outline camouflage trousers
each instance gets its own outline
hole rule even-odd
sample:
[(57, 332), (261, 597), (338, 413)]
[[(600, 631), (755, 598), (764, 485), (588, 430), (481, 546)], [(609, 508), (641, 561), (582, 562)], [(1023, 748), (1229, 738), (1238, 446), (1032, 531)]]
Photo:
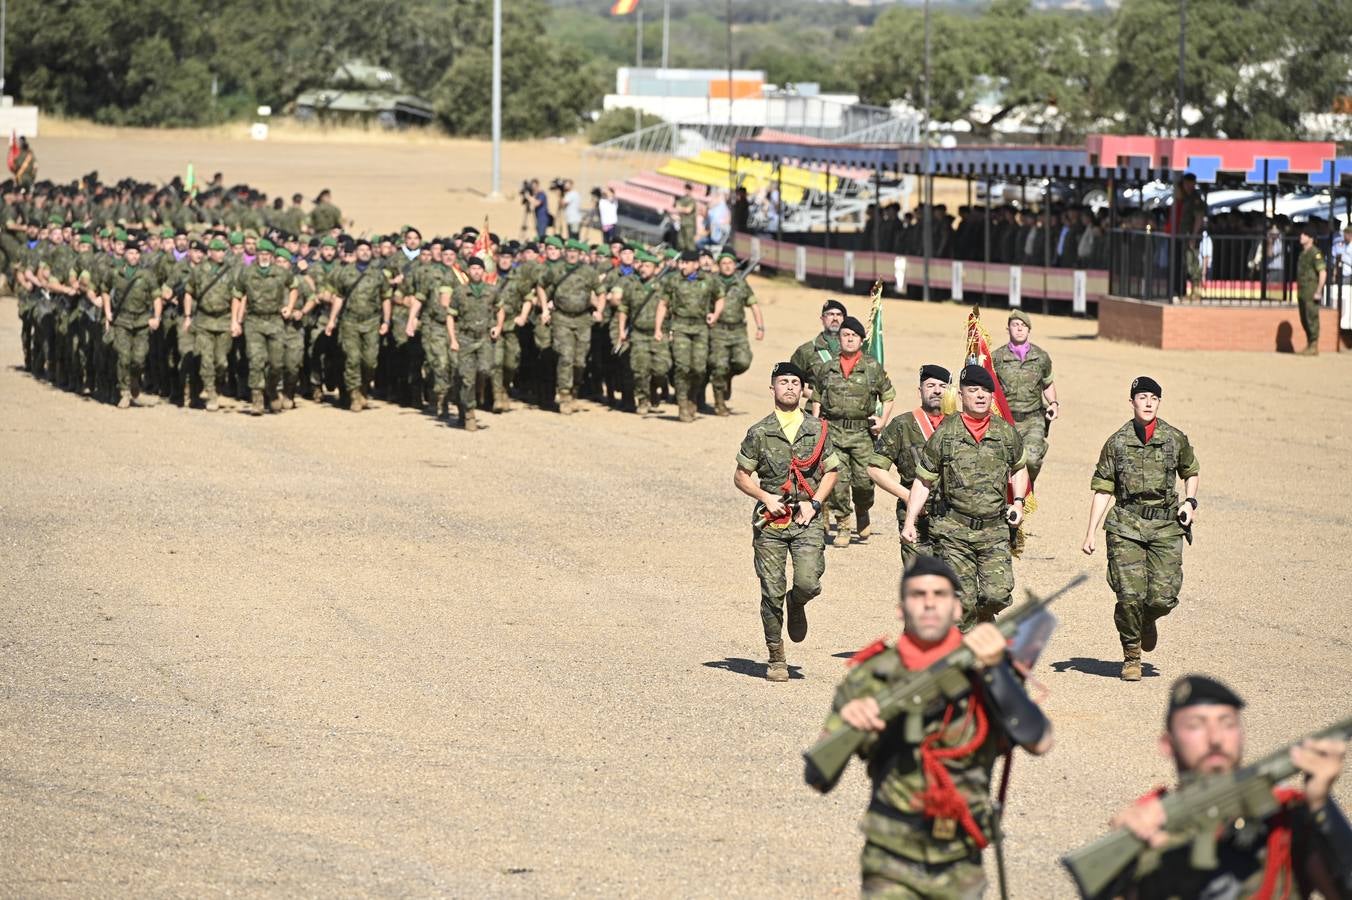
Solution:
[(590, 313), (570, 315), (555, 311), (551, 318), (551, 344), (556, 354), (556, 388), (561, 393), (573, 393), (575, 380), (579, 379), (586, 363), (591, 341), (593, 320)]
[(674, 322), (670, 332), (671, 349), (675, 370), (675, 383), (677, 399), (683, 401), (700, 402), (703, 389), (703, 379), (707, 370), (709, 346), (709, 327), (701, 320), (690, 322)]
[(305, 330), (301, 323), (293, 320), (284, 323), (282, 336), (283, 354), (282, 375), (283, 393), (293, 399), (300, 385), (300, 376), (303, 365), (305, 350)]
[(493, 344), (493, 388), (494, 408), (498, 409), (507, 399), (521, 361), (521, 350), (519, 334), (514, 329), (502, 333), (498, 341)]
[(1039, 472), (1047, 451), (1047, 423), (1043, 411), (1039, 410), (1028, 413), (1024, 419), (1015, 418), (1014, 427), (1023, 439), (1026, 456), (1026, 464), (1030, 479), (1036, 481)]
[(454, 371), (445, 322), (428, 318), (420, 326), (426, 376), (431, 388), (434, 403), (439, 398), (448, 398), (452, 389), (452, 379)]
[(833, 423), (829, 426), (832, 440), (842, 465), (836, 484), (827, 502), (828, 508), (840, 521), (855, 513), (867, 514), (873, 505), (875, 497), (875, 487), (867, 472), (874, 450), (873, 436), (866, 428), (847, 430)]
[(113, 326), (113, 346), (117, 361), (117, 386), (120, 391), (132, 391), (139, 394), (141, 387), (141, 379), (149, 349), (149, 329), (147, 325), (129, 326), (118, 323)]
[[(901, 559), (903, 572), (910, 567), (917, 557), (921, 555), (932, 556), (936, 555), (931, 530), (931, 520), (929, 516), (922, 516), (916, 522), (917, 538), (917, 543), (911, 544), (904, 540), (900, 540)], [(906, 504), (902, 501), (898, 501), (897, 506), (898, 527), (899, 532), (904, 525), (906, 514)]]
[(469, 336), (458, 337), (459, 348), (458, 355), (458, 377), (459, 391), (458, 402), (461, 412), (472, 411), (478, 407), (478, 389), (480, 385), (489, 383), (493, 370), (494, 343), (487, 335)]
[(1318, 298), (1312, 294), (1308, 298), (1302, 295), (1298, 299), (1300, 317), (1302, 325), (1308, 344), (1317, 344), (1320, 332), (1319, 309)]
[(652, 404), (653, 397), (664, 382), (671, 367), (670, 342), (657, 342), (651, 331), (643, 332), (635, 328), (631, 330), (629, 338), (630, 348), (628, 355), (633, 384), (634, 396), (638, 410), (642, 411)]
[(340, 356), (337, 344), (334, 336), (325, 334), (327, 315), (317, 317), (306, 326), (306, 364), (308, 376), (308, 389), (322, 391), (326, 383), (332, 383), (331, 373), (335, 370)]
[(879, 900), (979, 900), (985, 892), (986, 880), (979, 858), (965, 859), (945, 864), (929, 864), (906, 859), (872, 843), (866, 843), (861, 855), (861, 897)]
[[(754, 531), (753, 540), (754, 567), (761, 587), (761, 616), (766, 642), (780, 642), (782, 638), (786, 593), (790, 602), (805, 604), (821, 593), (821, 580), (825, 567), (825, 520), (818, 515), (807, 527), (791, 523), (784, 528), (764, 527)], [(788, 585), (786, 564), (792, 560), (792, 589)]]
[(195, 334), (200, 376), (204, 386), (209, 393), (215, 393), (221, 380), (225, 377), (228, 371), (228, 356), (232, 340), (229, 328), (228, 316), (209, 316), (203, 315), (195, 317), (192, 330)]
[(952, 567), (960, 579), (963, 614), (958, 628), (965, 632), (979, 622), (993, 621), (997, 613), (1011, 604), (1014, 581), (1009, 528), (1002, 520), (978, 529), (967, 527), (949, 515), (931, 521), (931, 531), (936, 555)]
[(1106, 533), (1108, 583), (1118, 598), (1113, 616), (1123, 647), (1140, 645), (1142, 629), (1148, 616), (1151, 621), (1166, 616), (1177, 604), (1183, 578), (1182, 565), (1183, 538), (1176, 527), (1146, 541), (1136, 540), (1111, 532)]
[(712, 331), (710, 340), (709, 367), (710, 380), (716, 392), (720, 391), (726, 395), (732, 378), (745, 372), (750, 368), (752, 361), (752, 353), (744, 322), (736, 325), (716, 324)]
[(278, 315), (247, 315), (244, 324), (244, 329), (248, 362), (248, 386), (251, 391), (262, 391), (271, 396), (276, 396), (281, 379), (284, 359), (283, 334), (284, 324)]
[(392, 309), (391, 325), (385, 339), (387, 350), (382, 363), (388, 367), (384, 385), (389, 399), (402, 405), (416, 405), (421, 403), (422, 388), (423, 354), (420, 338), (415, 334), (411, 339), (407, 333), (409, 311), (407, 307), (396, 305)]
[(349, 395), (356, 393), (366, 394), (377, 367), (380, 335), (378, 316), (373, 316), (361, 322), (345, 316), (339, 323), (339, 341), (344, 359), (344, 386)]

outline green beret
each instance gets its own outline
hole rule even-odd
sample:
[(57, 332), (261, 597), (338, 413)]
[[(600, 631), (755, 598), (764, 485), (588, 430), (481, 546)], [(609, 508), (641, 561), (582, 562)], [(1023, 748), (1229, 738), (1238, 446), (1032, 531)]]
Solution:
[(64, 226), (65, 222), (63, 217), (59, 215), (53, 214), (49, 219), (49, 224), (51, 225)]
[(244, 235), (240, 232), (237, 231), (229, 233), (228, 238), (229, 243), (233, 246), (240, 245), (244, 242)]
[(719, 254), (718, 259), (720, 262), (724, 259), (730, 259), (736, 262), (737, 258), (733, 253), (725, 251)]
[(257, 251), (261, 253), (264, 252), (271, 253), (275, 252), (276, 248), (274, 244), (269, 239), (262, 239), (257, 242)]
[(599, 244), (592, 244), (590, 248), (592, 252), (603, 253), (608, 251), (608, 246), (603, 244), (597, 243)]
[(669, 260), (677, 259), (682, 255), (680, 250), (673, 248), (667, 248), (665, 251), (665, 257)]
[(128, 239), (128, 233), (123, 229), (120, 228), (114, 231), (113, 236), (115, 241), (119, 241), (126, 242)]
[(1020, 309), (1014, 309), (1009, 314), (1007, 321), (1013, 321), (1017, 320), (1022, 322), (1031, 329), (1031, 321), (1028, 315)]
[(164, 227), (161, 231), (160, 237), (164, 238), (174, 238), (176, 233), (172, 227)]
[(275, 257), (282, 260), (290, 261), (292, 258), (292, 254), (284, 248), (279, 248), (274, 251)]
[(91, 235), (86, 233), (84, 234), (80, 234), (78, 238), (78, 243), (92, 245), (94, 242), (94, 237)]
[(381, 235), (377, 234), (372, 236), (369, 240), (372, 245), (377, 245), (388, 239)]
[(207, 250), (216, 250), (223, 251), (228, 249), (227, 243), (219, 238), (213, 238), (207, 245)]
[(338, 247), (337, 239), (331, 235), (327, 235), (320, 239), (320, 246)]
[(660, 262), (658, 257), (644, 250), (637, 250), (635, 253), (635, 262), (641, 262), (656, 263)]
[(551, 235), (545, 239), (543, 243), (547, 246), (551, 246), (563, 249), (565, 245), (563, 241), (559, 237)]
[(109, 228), (105, 227), (100, 229), (97, 236), (104, 238), (110, 237), (112, 235), (112, 231)]

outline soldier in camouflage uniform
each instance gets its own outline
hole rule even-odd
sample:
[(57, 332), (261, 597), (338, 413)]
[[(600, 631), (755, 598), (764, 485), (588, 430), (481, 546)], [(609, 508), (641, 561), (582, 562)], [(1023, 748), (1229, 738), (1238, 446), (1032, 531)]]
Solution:
[(185, 323), (194, 335), (201, 378), (208, 412), (220, 409), (218, 389), (228, 370), (228, 357), (232, 336), (232, 300), (234, 284), (234, 267), (226, 259), (227, 244), (219, 238), (214, 238), (207, 244), (207, 259), (192, 268), (185, 287), (184, 303)]
[[(919, 387), (920, 407), (897, 416), (888, 422), (875, 442), (873, 458), (868, 468), (868, 474), (874, 484), (898, 498), (896, 511), (899, 533), (904, 526), (910, 486), (916, 477), (916, 468), (925, 444), (944, 418), (940, 405), (951, 378), (949, 371), (937, 365), (921, 366)], [(916, 521), (917, 541), (913, 544), (901, 539), (900, 546), (903, 569), (908, 568), (919, 555), (931, 556), (935, 554), (930, 531), (933, 502), (932, 496)], [(897, 472), (895, 478), (889, 470), (895, 465)]]
[(1301, 351), (1303, 355), (1318, 355), (1318, 343), (1320, 330), (1319, 311), (1327, 276), (1324, 256), (1316, 241), (1316, 233), (1313, 226), (1307, 224), (1302, 230), (1299, 238), (1301, 251), (1297, 264), (1297, 296), (1301, 321), (1308, 345)]
[(317, 196), (309, 217), (310, 228), (313, 233), (323, 235), (342, 227), (342, 214), (338, 207), (331, 202), (331, 193), (326, 187)]
[(660, 298), (660, 277), (657, 273), (659, 262), (657, 257), (645, 251), (635, 253), (636, 271), (621, 278), (612, 290), (618, 297), (619, 307), (617, 316), (622, 343), (628, 346), (628, 358), (637, 413), (647, 416), (658, 412), (655, 398), (671, 366), (670, 343), (658, 341), (655, 336), (656, 316)]
[(286, 409), (295, 409), (305, 351), (305, 321), (315, 302), (314, 290), (308, 280), (293, 273), (293, 256), (286, 248), (276, 248), (274, 255), (275, 265), (291, 276), (292, 298), (289, 306), (282, 310), (282, 345), (283, 351), (281, 408)]
[(991, 355), (992, 364), (1009, 406), (1014, 426), (1024, 441), (1030, 484), (1035, 484), (1046, 452), (1048, 423), (1055, 420), (1059, 411), (1050, 357), (1044, 350), (1029, 340), (1031, 321), (1023, 310), (1012, 310), (1008, 319), (1009, 343), (994, 350)]
[[(388, 397), (401, 406), (421, 405), (423, 360), (421, 346), (416, 330), (411, 335), (408, 327), (412, 308), (416, 301), (416, 273), (430, 264), (430, 250), (423, 247), (421, 233), (410, 225), (404, 232), (402, 245), (396, 249), (391, 239), (384, 263), (393, 288), (390, 329), (387, 338), (389, 350), (385, 361), (389, 369), (388, 376)], [(385, 241), (381, 252), (385, 253)]]
[(722, 314), (725, 303), (722, 286), (715, 278), (699, 271), (699, 257), (695, 251), (684, 251), (679, 260), (680, 277), (665, 280), (659, 299), (654, 332), (655, 339), (660, 343), (664, 338), (663, 325), (669, 322), (669, 333), (675, 369), (675, 382), (680, 422), (694, 422), (708, 360), (710, 329)]
[(449, 301), (447, 325), (449, 348), (458, 355), (459, 399), (460, 420), (466, 431), (477, 431), (478, 426), (475, 414), (480, 393), (491, 384), (493, 364), (493, 345), (501, 335), (505, 312), (498, 300), (496, 287), (484, 281), (485, 269), (484, 262), (476, 256), (465, 261), (469, 281), (454, 288)]
[(709, 365), (709, 377), (713, 387), (716, 415), (729, 416), (727, 400), (730, 395), (732, 378), (748, 370), (752, 361), (752, 353), (746, 330), (746, 311), (750, 309), (756, 324), (756, 341), (763, 340), (765, 333), (764, 321), (756, 298), (744, 276), (736, 273), (738, 262), (734, 254), (725, 252), (719, 256), (718, 271), (725, 297), (724, 308), (712, 330)]
[(350, 409), (357, 413), (368, 406), (367, 395), (377, 364), (379, 339), (389, 331), (391, 311), (391, 289), (385, 276), (385, 270), (373, 261), (371, 243), (363, 239), (356, 242), (354, 264), (333, 269), (325, 279), (323, 290), (331, 300), (331, 313), (325, 332), (331, 335), (337, 328), (344, 359), (344, 385), (350, 399)]
[[(790, 363), (776, 364), (770, 382), (776, 409), (749, 429), (736, 456), (735, 486), (758, 503), (753, 518), (753, 553), (761, 594), (760, 611), (768, 653), (767, 680), (786, 683), (789, 673), (783, 643), (785, 603), (788, 607), (788, 635), (795, 642), (801, 642), (807, 634), (806, 604), (820, 593), (825, 563), (825, 531), (820, 505), (833, 489), (840, 464), (825, 423), (799, 409), (804, 374)], [(790, 590), (786, 577), (786, 563), (792, 558), (793, 582)]]
[(842, 322), (848, 314), (844, 305), (837, 300), (829, 299), (822, 306), (821, 316), (822, 332), (811, 340), (801, 345), (794, 351), (791, 360), (796, 366), (808, 373), (807, 398), (812, 397), (812, 387), (810, 380), (815, 367), (828, 362), (840, 353), (839, 330)]
[(141, 379), (149, 347), (149, 333), (159, 327), (163, 301), (158, 285), (154, 283), (153, 274), (140, 267), (140, 245), (129, 241), (125, 247), (122, 265), (113, 274), (110, 322), (113, 328), (113, 345), (117, 360), (118, 409), (126, 409), (134, 402), (138, 405), (154, 405), (153, 399), (141, 401)]
[(296, 293), (291, 272), (274, 263), (274, 244), (265, 238), (257, 244), (258, 254), (255, 264), (241, 269), (236, 276), (232, 306), (232, 334), (245, 336), (248, 364), (248, 382), (251, 398), (251, 414), (258, 417), (264, 414), (266, 401), (274, 413), (282, 411), (283, 405), (280, 390), (285, 356), (284, 339), (284, 320), (289, 319), (295, 308)]
[(874, 455), (873, 440), (890, 416), (896, 392), (881, 364), (863, 353), (864, 327), (855, 317), (845, 317), (839, 331), (840, 355), (815, 367), (812, 377), (816, 390), (813, 400), (814, 413), (830, 423), (836, 450), (842, 460), (843, 472), (831, 496), (829, 506), (838, 526), (833, 545), (842, 548), (850, 543), (852, 530), (856, 527), (860, 541), (867, 540), (871, 532), (870, 511), (874, 501), (874, 485), (867, 472)]
[[(902, 577), (900, 607), (904, 631), (896, 642), (878, 641), (852, 657), (850, 674), (838, 685), (824, 729), (830, 732), (847, 725), (868, 735), (860, 750), (870, 778), (869, 805), (860, 826), (866, 840), (861, 856), (861, 896), (869, 898), (926, 898), (930, 900), (978, 900), (986, 890), (981, 855), (999, 827), (992, 795), (992, 771), (998, 758), (1019, 745), (1034, 756), (1046, 753), (1053, 742), (1050, 722), (1030, 698), (1006, 655), (1006, 640), (993, 625), (982, 624), (964, 635), (955, 626), (963, 610), (957, 596), (960, 580), (944, 562), (922, 555)], [(910, 723), (905, 715), (889, 723), (881, 718), (877, 696), (914, 672), (920, 671), (962, 646), (977, 660), (983, 691), (934, 705), (918, 722)], [(945, 785), (930, 776), (927, 763), (941, 767), (948, 777)], [(965, 814), (953, 818), (951, 809), (935, 809), (941, 801)], [(812, 785), (828, 791), (833, 785)]]
[[(1014, 583), (1010, 528), (1022, 523), (1024, 499), (1028, 490), (1025, 453), (1019, 433), (1003, 419), (991, 414), (995, 382), (982, 366), (967, 365), (960, 376), (962, 413), (946, 417), (926, 443), (916, 468), (916, 478), (912, 484), (902, 538), (912, 544), (918, 543), (917, 520), (932, 491), (938, 493), (931, 509), (931, 533), (938, 556), (951, 566), (961, 579), (961, 596), (964, 612), (960, 626), (965, 632), (979, 622), (993, 622), (998, 611), (1010, 605)], [(1007, 507), (1007, 486), (1012, 486), (1013, 499)]]
[(309, 281), (315, 292), (315, 303), (306, 322), (306, 353), (307, 389), (311, 400), (316, 403), (322, 402), (325, 385), (332, 383), (341, 365), (341, 351), (334, 336), (325, 330), (332, 310), (331, 297), (321, 288), (341, 265), (338, 255), (338, 242), (332, 235), (326, 235), (319, 239), (318, 257), (307, 261), (304, 266), (297, 265), (298, 274)]
[(499, 250), (497, 258), (498, 270), (497, 293), (504, 314), (501, 337), (493, 345), (494, 352), (492, 382), (493, 390), (493, 412), (498, 413), (508, 412), (516, 407), (511, 392), (521, 361), (520, 329), (526, 325), (535, 300), (535, 284), (532, 266), (523, 267), (515, 263), (517, 249), (516, 243), (510, 243)]
[(541, 324), (550, 328), (550, 345), (556, 355), (556, 383), (559, 399), (559, 412), (570, 415), (579, 410), (575, 395), (575, 386), (580, 387), (591, 339), (592, 324), (601, 320), (603, 300), (597, 295), (600, 285), (596, 270), (582, 260), (582, 254), (589, 248), (580, 241), (570, 240), (565, 243), (563, 263), (549, 266), (544, 280), (549, 302), (541, 317)]
[[(1186, 528), (1188, 535), (1196, 515), (1199, 463), (1186, 434), (1156, 416), (1163, 389), (1154, 379), (1142, 375), (1133, 381), (1129, 392), (1134, 417), (1105, 441), (1091, 483), (1093, 495), (1083, 552), (1093, 554), (1097, 527), (1106, 520), (1109, 586), (1117, 596), (1114, 618), (1124, 655), (1121, 679), (1134, 682), (1141, 679), (1141, 654), (1155, 649), (1158, 638), (1156, 620), (1175, 608), (1182, 582), (1182, 551)], [(1177, 479), (1184, 481), (1184, 498), (1180, 503), (1177, 491)]]
[(452, 381), (455, 376), (450, 348), (447, 326), (448, 310), (454, 277), (446, 266), (437, 260), (413, 270), (411, 283), (402, 287), (411, 301), (406, 331), (408, 335), (419, 334), (427, 382), (432, 393), (427, 411), (439, 418), (448, 414), (447, 404), (453, 390)]
[(677, 249), (682, 252), (696, 251), (697, 215), (698, 204), (692, 194), (693, 186), (689, 183), (684, 183), (684, 193), (674, 201), (673, 210), (679, 218)]
[(1173, 297), (1180, 298), (1186, 294), (1185, 283), (1191, 280), (1193, 294), (1200, 292), (1201, 272), (1198, 242), (1207, 209), (1206, 203), (1197, 189), (1196, 175), (1185, 172), (1176, 188), (1172, 213), (1176, 229), (1173, 233)]

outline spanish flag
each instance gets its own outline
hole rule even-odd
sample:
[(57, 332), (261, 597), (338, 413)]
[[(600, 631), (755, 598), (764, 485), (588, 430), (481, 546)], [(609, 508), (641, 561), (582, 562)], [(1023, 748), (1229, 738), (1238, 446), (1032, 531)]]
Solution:
[(622, 16), (634, 12), (638, 5), (639, 0), (616, 0), (611, 9), (611, 15), (616, 16)]

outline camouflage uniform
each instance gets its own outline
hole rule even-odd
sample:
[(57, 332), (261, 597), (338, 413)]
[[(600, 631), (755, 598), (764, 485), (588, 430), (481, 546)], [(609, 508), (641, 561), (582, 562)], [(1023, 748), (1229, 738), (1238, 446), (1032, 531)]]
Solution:
[(725, 299), (724, 309), (712, 329), (709, 365), (709, 374), (717, 406), (730, 395), (732, 378), (747, 371), (752, 363), (752, 352), (746, 331), (746, 309), (757, 304), (757, 299), (744, 278), (738, 276), (724, 277), (720, 275)]
[(991, 358), (999, 383), (1005, 394), (1016, 429), (1023, 438), (1030, 481), (1036, 481), (1047, 449), (1047, 429), (1043, 391), (1053, 382), (1052, 365), (1049, 355), (1041, 348), (1031, 343), (1022, 362), (1006, 344), (991, 352)]
[(357, 265), (337, 267), (327, 276), (327, 287), (345, 298), (340, 314), (339, 341), (344, 357), (344, 386), (349, 395), (364, 397), (373, 376), (378, 360), (379, 336), (383, 302), (390, 296), (390, 288), (385, 276), (385, 271), (374, 258), (364, 269)]
[(684, 195), (675, 200), (673, 206), (674, 211), (680, 216), (679, 232), (677, 248), (682, 251), (696, 250), (695, 241), (697, 226), (697, 202), (692, 196)]
[[(330, 300), (316, 297), (317, 303), (306, 319), (306, 367), (308, 375), (308, 386), (312, 399), (318, 402), (321, 398), (326, 383), (332, 384), (341, 365), (341, 350), (337, 342), (337, 335), (328, 335), (325, 331), (330, 314)], [(326, 261), (321, 256), (310, 262), (304, 275), (318, 292), (323, 290), (331, 275), (342, 267), (337, 259)]]
[(455, 322), (458, 351), (459, 405), (462, 415), (477, 409), (479, 385), (490, 383), (493, 367), (493, 342), (490, 336), (500, 304), (496, 287), (483, 282), (471, 283), (456, 286), (452, 294), (448, 312)]
[[(933, 898), (937, 900), (975, 900), (983, 895), (985, 884), (979, 848), (959, 824), (948, 839), (936, 835), (937, 823), (925, 816), (920, 798), (927, 786), (920, 760), (919, 740), (906, 740), (904, 716), (880, 734), (869, 734), (859, 753), (866, 760), (871, 783), (870, 804), (859, 826), (866, 839), (861, 858), (861, 896), (876, 898)], [(1008, 748), (1008, 740), (993, 722), (984, 741), (968, 756), (941, 761), (984, 836), (990, 840), (995, 826), (991, 798), (992, 770), (997, 759)], [(879, 694), (908, 673), (891, 642), (857, 664), (837, 688), (824, 729), (838, 729), (843, 723), (838, 712), (850, 701)], [(977, 733), (967, 714), (973, 695), (954, 701), (950, 729), (943, 731), (944, 706), (936, 705), (923, 718), (921, 738), (944, 732), (935, 747), (948, 749), (970, 743)]]
[(961, 599), (964, 612), (960, 627), (965, 631), (980, 621), (993, 621), (997, 612), (1010, 605), (1014, 583), (1009, 528), (1006, 520), (1008, 479), (1027, 464), (1021, 436), (1006, 420), (992, 414), (984, 437), (979, 443), (972, 437), (959, 413), (946, 417), (926, 443), (916, 468), (917, 477), (936, 493), (931, 510), (931, 533), (937, 554), (954, 569), (962, 584)]
[(1325, 259), (1318, 245), (1313, 243), (1308, 247), (1303, 249), (1297, 262), (1297, 294), (1301, 321), (1306, 337), (1308, 346), (1317, 346), (1320, 330), (1319, 312), (1320, 300), (1317, 291), (1320, 273), (1325, 271)]
[(580, 382), (590, 346), (594, 307), (591, 298), (599, 288), (599, 280), (594, 268), (583, 262), (573, 265), (564, 264), (550, 269), (547, 289), (554, 305), (550, 322), (551, 344), (557, 356), (556, 373), (556, 386), (562, 403), (570, 403), (574, 396), (575, 382)]
[(526, 303), (533, 300), (535, 284), (531, 270), (524, 271), (518, 266), (505, 273), (499, 270), (497, 288), (499, 302), (504, 311), (503, 330), (499, 340), (493, 345), (493, 397), (495, 410), (511, 407), (510, 392), (521, 362), (520, 334), (515, 320), (520, 314)]
[(1092, 492), (1113, 494), (1117, 500), (1105, 519), (1109, 585), (1117, 597), (1114, 618), (1123, 647), (1139, 647), (1146, 616), (1154, 621), (1174, 609), (1182, 582), (1183, 529), (1176, 517), (1180, 503), (1175, 482), (1199, 474), (1199, 463), (1187, 436), (1163, 420), (1157, 419), (1152, 437), (1143, 445), (1131, 420), (1118, 429), (1104, 444), (1091, 483)]
[[(301, 371), (303, 367), (306, 341), (305, 336), (306, 324), (304, 318), (288, 318), (283, 323), (283, 364), (282, 368), (283, 394), (294, 406), (295, 397), (301, 383)], [(314, 290), (308, 279), (293, 276), (292, 285), (297, 291), (297, 299), (293, 310), (298, 312), (313, 299)]]
[[(895, 464), (900, 482), (908, 487), (913, 483), (919, 458), (926, 441), (916, 414), (924, 415), (923, 411), (912, 410), (893, 417), (882, 430), (874, 445), (874, 455), (870, 465), (885, 470)], [(916, 523), (918, 542), (913, 544), (900, 540), (901, 556), (903, 569), (907, 568), (918, 555), (935, 556), (931, 535), (931, 519), (933, 512), (933, 493)], [(896, 506), (899, 532), (904, 525), (907, 507), (906, 502), (898, 499)]]
[[(767, 645), (782, 644), (785, 600), (803, 605), (819, 594), (825, 566), (825, 524), (822, 515), (818, 515), (806, 526), (790, 522), (782, 526), (766, 525), (753, 531), (753, 554), (761, 591), (761, 616)], [(762, 490), (778, 495), (790, 473), (790, 458), (809, 459), (825, 425), (818, 419), (806, 413), (791, 444), (774, 412), (749, 428), (736, 457), (737, 467), (758, 476)], [(814, 492), (826, 473), (838, 469), (841, 465), (828, 432), (816, 470), (802, 473)], [(793, 585), (790, 592), (786, 579), (786, 561), (790, 557), (793, 565)], [(753, 521), (762, 510), (758, 504)]]
[(817, 365), (811, 377), (817, 389), (813, 399), (820, 403), (819, 416), (830, 423), (835, 446), (844, 464), (848, 465), (848, 477), (839, 478), (830, 498), (831, 510), (846, 531), (852, 514), (857, 513), (860, 530), (867, 526), (868, 516), (874, 501), (874, 486), (866, 471), (874, 455), (873, 438), (869, 430), (869, 417), (876, 414), (878, 403), (888, 404), (895, 399), (896, 392), (881, 364), (876, 359), (861, 353), (849, 376), (845, 375), (839, 356)]
[(687, 404), (691, 417), (702, 393), (702, 382), (707, 368), (710, 336), (710, 327), (706, 318), (713, 310), (719, 298), (723, 296), (722, 287), (713, 277), (699, 271), (692, 276), (669, 279), (664, 285), (664, 299), (668, 310), (663, 329), (669, 334), (675, 369), (675, 385), (678, 403)]
[(454, 288), (446, 283), (454, 278), (444, 265), (435, 264), (418, 270), (415, 274), (412, 294), (420, 301), (419, 327), (425, 370), (431, 388), (433, 411), (440, 416), (444, 411), (446, 402), (452, 396), (454, 372), (447, 328), (449, 297)]
[(635, 273), (622, 278), (617, 286), (621, 293), (620, 310), (624, 313), (629, 331), (627, 339), (630, 347), (628, 355), (637, 412), (644, 413), (656, 409), (654, 398), (671, 367), (670, 341), (657, 342), (654, 337), (657, 311), (661, 295), (660, 276), (645, 281)]
[(217, 396), (218, 384), (228, 371), (228, 355), (232, 340), (230, 332), (230, 304), (233, 287), (233, 267), (228, 259), (218, 264), (207, 259), (192, 269), (185, 290), (194, 298), (192, 331), (195, 335), (200, 374), (209, 403)]
[(809, 384), (816, 368), (839, 356), (840, 346), (838, 335), (822, 332), (813, 339), (799, 346), (791, 356), (791, 362), (809, 376)]
[(134, 399), (141, 391), (141, 379), (149, 348), (149, 321), (153, 315), (154, 300), (158, 294), (158, 285), (154, 283), (153, 274), (147, 270), (122, 263), (113, 275), (113, 345), (117, 361), (117, 387), (120, 393), (129, 393)]
[(287, 305), (293, 280), (291, 275), (274, 262), (265, 269), (257, 264), (241, 269), (237, 276), (233, 292), (236, 298), (248, 298), (242, 323), (248, 361), (248, 386), (252, 393), (272, 398), (277, 396), (282, 376), (284, 359), (282, 309)]

